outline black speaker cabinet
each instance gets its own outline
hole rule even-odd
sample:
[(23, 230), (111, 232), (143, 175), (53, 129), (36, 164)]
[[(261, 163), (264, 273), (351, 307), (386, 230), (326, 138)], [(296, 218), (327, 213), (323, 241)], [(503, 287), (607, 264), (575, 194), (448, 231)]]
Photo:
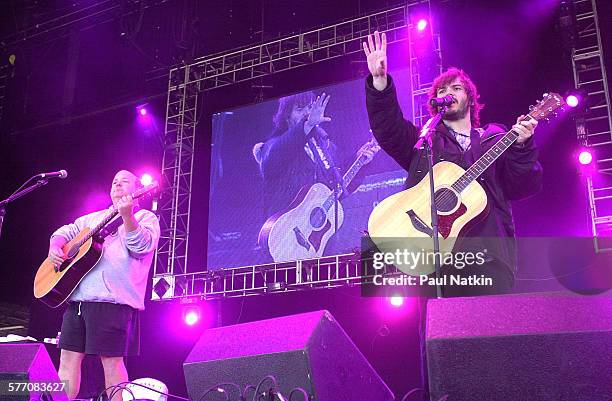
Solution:
[[(68, 401), (67, 397), (64, 392), (56, 392), (36, 391), (36, 388), (41, 389), (42, 383), (55, 383), (59, 382), (57, 372), (43, 344), (33, 343), (9, 343), (7, 344), (0, 344), (0, 382), (3, 386), (0, 390), (0, 400), (5, 401), (22, 401), (39, 400)], [(24, 387), (15, 383), (28, 383), (30, 390), (28, 395), (9, 391), (9, 383), (13, 383), (12, 388), (21, 390)], [(56, 390), (52, 385), (51, 390)]]
[[(291, 390), (299, 387), (305, 390), (313, 401), (392, 401), (394, 397), (392, 393), (328, 311), (319, 311), (308, 313), (206, 330), (188, 356), (183, 365), (190, 400), (198, 401), (207, 390), (219, 383), (232, 382), (243, 388), (249, 384), (255, 386), (268, 374), (276, 378), (281, 394), (287, 398)], [(264, 383), (264, 388), (269, 388), (270, 381)], [(304, 399), (299, 395), (294, 395), (293, 399)], [(229, 395), (236, 391), (228, 388)]]
[(582, 296), (565, 293), (549, 293), (460, 298), (432, 300), (428, 303), (427, 320), (427, 355), (431, 400), (437, 400), (448, 394), (448, 401), (479, 400), (510, 401), (601, 401), (612, 400), (612, 296)]

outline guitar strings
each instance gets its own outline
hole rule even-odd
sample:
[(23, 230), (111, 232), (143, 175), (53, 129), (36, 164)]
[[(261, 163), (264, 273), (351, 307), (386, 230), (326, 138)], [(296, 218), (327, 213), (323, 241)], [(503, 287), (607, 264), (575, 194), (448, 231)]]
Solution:
[[(541, 112), (538, 110), (543, 110), (547, 111), (545, 116), (547, 116), (553, 111), (560, 107), (561, 107), (562, 110), (562, 105), (561, 100), (554, 96), (549, 95), (547, 100), (549, 100), (553, 99), (557, 101), (556, 107), (553, 108), (547, 105), (545, 101), (538, 102), (538, 104), (536, 108), (530, 109), (532, 113), (529, 113), (523, 117), (520, 121), (527, 121), (531, 119), (533, 119), (537, 121), (541, 120), (544, 115), (545, 114), (540, 114), (540, 118), (536, 118), (536, 117), (530, 114), (535, 113), (537, 117), (537, 115)], [(504, 138), (510, 134), (511, 133), (515, 133), (516, 137), (512, 139), (510, 145), (507, 145), (506, 149), (502, 150), (498, 155), (497, 154), (494, 161), (493, 159), (493, 162), (515, 142), (518, 137), (518, 134), (512, 129), (505, 134), (503, 138), (494, 145), (495, 146), (500, 142), (504, 140)], [(455, 196), (459, 199), (460, 199), (460, 192), (456, 195), (452, 191), (452, 195), (445, 193), (441, 195), (440, 199), (438, 199), (434, 197), (436, 204), (443, 201), (445, 202), (449, 200), (452, 200), (453, 196)], [(478, 163), (480, 159), (490, 151), (490, 149), (486, 152), (485, 152), (483, 156), (468, 168), (464, 174), (457, 180), (456, 179), (455, 183), (457, 182), (469, 172), (470, 172), (471, 168)], [(470, 181), (474, 181), (474, 179), (478, 177), (476, 175), (476, 177)], [(483, 173), (481, 173), (477, 175), (479, 176)], [(490, 167), (490, 165), (486, 167)]]
[[(451, 190), (451, 193), (443, 193), (438, 199), (436, 196), (435, 201), (438, 206), (441, 202), (445, 202), (453, 200), (453, 197), (457, 197), (458, 201), (460, 198), (460, 193), (455, 194), (455, 192)], [(470, 166), (460, 178), (455, 181), (455, 183), (462, 179), (467, 173), (471, 173), (470, 175), (474, 176), (474, 179), (470, 180), (472, 181), (476, 178), (482, 174), (482, 172), (475, 177), (474, 172), (471, 172), (472, 167), (478, 163), (480, 159)], [(510, 129), (504, 136), (504, 137), (511, 133), (517, 133)], [(501, 152), (495, 159), (509, 148), (510, 144), (508, 147)], [(512, 143), (517, 139), (518, 138), (513, 138)], [(487, 151), (483, 156), (487, 154), (490, 151)], [(503, 141), (503, 138), (499, 141), (499, 142)], [(526, 117), (522, 120), (524, 120), (528, 117)]]

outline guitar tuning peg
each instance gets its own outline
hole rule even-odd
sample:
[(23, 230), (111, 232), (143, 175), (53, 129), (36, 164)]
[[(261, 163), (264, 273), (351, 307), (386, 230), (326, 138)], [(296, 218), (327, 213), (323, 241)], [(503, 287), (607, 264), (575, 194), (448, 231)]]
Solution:
[(546, 117), (544, 120), (547, 122), (551, 121), (550, 120), (549, 117)]
[(529, 108), (530, 111), (532, 111), (536, 108), (532, 105), (530, 105)]
[(544, 93), (543, 96), (543, 97), (547, 97), (550, 95), (548, 93)]

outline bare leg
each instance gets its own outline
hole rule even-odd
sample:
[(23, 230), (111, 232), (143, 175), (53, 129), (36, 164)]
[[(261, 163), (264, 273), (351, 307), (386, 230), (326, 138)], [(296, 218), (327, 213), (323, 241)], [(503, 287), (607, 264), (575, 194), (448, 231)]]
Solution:
[[(107, 388), (116, 385), (120, 383), (129, 381), (128, 376), (123, 357), (109, 357), (101, 356), (101, 359), (104, 370), (105, 384)], [(122, 391), (117, 391), (111, 401), (121, 401), (122, 397), (121, 396)], [(110, 396), (114, 389), (110, 389), (107, 394)]]
[(62, 349), (60, 357), (60, 364), (58, 373), (60, 380), (66, 382), (66, 393), (69, 399), (73, 399), (77, 397), (79, 391), (81, 378), (81, 365), (85, 355), (84, 353), (75, 352)]

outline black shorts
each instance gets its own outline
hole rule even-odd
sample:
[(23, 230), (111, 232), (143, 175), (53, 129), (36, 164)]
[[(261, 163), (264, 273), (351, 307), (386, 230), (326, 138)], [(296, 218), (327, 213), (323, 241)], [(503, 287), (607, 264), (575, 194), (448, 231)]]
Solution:
[(61, 349), (82, 353), (113, 357), (139, 355), (140, 337), (139, 311), (127, 305), (99, 302), (70, 302), (63, 316), (59, 345)]

